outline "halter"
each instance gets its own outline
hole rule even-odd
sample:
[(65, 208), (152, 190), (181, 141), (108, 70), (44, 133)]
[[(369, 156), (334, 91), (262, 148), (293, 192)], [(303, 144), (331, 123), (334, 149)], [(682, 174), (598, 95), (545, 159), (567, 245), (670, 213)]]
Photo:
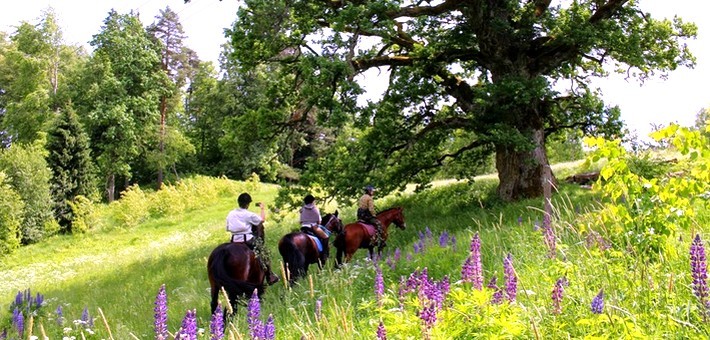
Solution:
[(330, 231), (330, 227), (331, 226), (334, 220), (338, 219), (337, 215), (331, 214), (331, 216), (329, 220), (323, 228), (326, 233), (330, 235), (330, 234), (334, 234), (337, 235), (341, 233), (343, 231), (341, 230)]

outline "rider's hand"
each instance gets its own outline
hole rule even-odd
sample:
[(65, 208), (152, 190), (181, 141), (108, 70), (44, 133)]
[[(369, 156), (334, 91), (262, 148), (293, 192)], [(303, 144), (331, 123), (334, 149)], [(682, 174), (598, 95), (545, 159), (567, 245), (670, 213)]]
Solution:
[(264, 208), (264, 204), (262, 202), (258, 202), (257, 205), (259, 207), (263, 209)]

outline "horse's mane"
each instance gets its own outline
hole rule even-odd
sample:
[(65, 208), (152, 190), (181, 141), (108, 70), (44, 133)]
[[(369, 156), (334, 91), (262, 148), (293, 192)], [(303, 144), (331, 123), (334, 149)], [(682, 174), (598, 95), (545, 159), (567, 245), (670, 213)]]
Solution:
[(390, 208), (389, 208), (379, 212), (377, 215), (379, 215), (390, 211), (393, 210), (399, 209), (401, 207), (392, 207)]

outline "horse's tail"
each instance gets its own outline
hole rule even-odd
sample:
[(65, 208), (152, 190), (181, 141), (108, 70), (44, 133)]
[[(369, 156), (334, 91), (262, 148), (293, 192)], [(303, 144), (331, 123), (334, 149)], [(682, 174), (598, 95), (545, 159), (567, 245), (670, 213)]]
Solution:
[(290, 282), (293, 282), (301, 276), (305, 275), (306, 263), (305, 254), (300, 250), (299, 250), (294, 241), (292, 234), (287, 234), (279, 241), (278, 248), (285, 265), (290, 273)]
[[(208, 260), (208, 273), (214, 283), (213, 290), (220, 290), (224, 288), (232, 305), (235, 305), (236, 300), (241, 297), (250, 297), (256, 289), (259, 296), (264, 293), (264, 284), (256, 284), (241, 280), (236, 280), (230, 277), (227, 267), (227, 262), (230, 256), (230, 252), (227, 246), (229, 244), (224, 244), (214, 250)], [(216, 300), (212, 303), (216, 306)]]
[(346, 230), (344, 228), (343, 231), (337, 235), (333, 243), (333, 244), (336, 249), (336, 263), (339, 267), (342, 263), (342, 258), (345, 251)]

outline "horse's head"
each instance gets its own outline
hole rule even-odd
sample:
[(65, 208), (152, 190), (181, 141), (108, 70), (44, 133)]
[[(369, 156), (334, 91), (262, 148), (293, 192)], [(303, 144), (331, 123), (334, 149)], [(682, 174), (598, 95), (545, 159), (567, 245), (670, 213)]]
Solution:
[(337, 209), (334, 213), (325, 215), (322, 220), (322, 225), (332, 233), (336, 235), (342, 233), (343, 229), (343, 224), (342, 220), (338, 216), (338, 212)]
[(403, 230), (406, 228), (406, 225), (403, 213), (403, 207), (394, 207), (396, 208), (391, 208), (381, 212), (377, 216), (384, 225), (388, 225), (389, 223), (393, 223), (399, 228)]

